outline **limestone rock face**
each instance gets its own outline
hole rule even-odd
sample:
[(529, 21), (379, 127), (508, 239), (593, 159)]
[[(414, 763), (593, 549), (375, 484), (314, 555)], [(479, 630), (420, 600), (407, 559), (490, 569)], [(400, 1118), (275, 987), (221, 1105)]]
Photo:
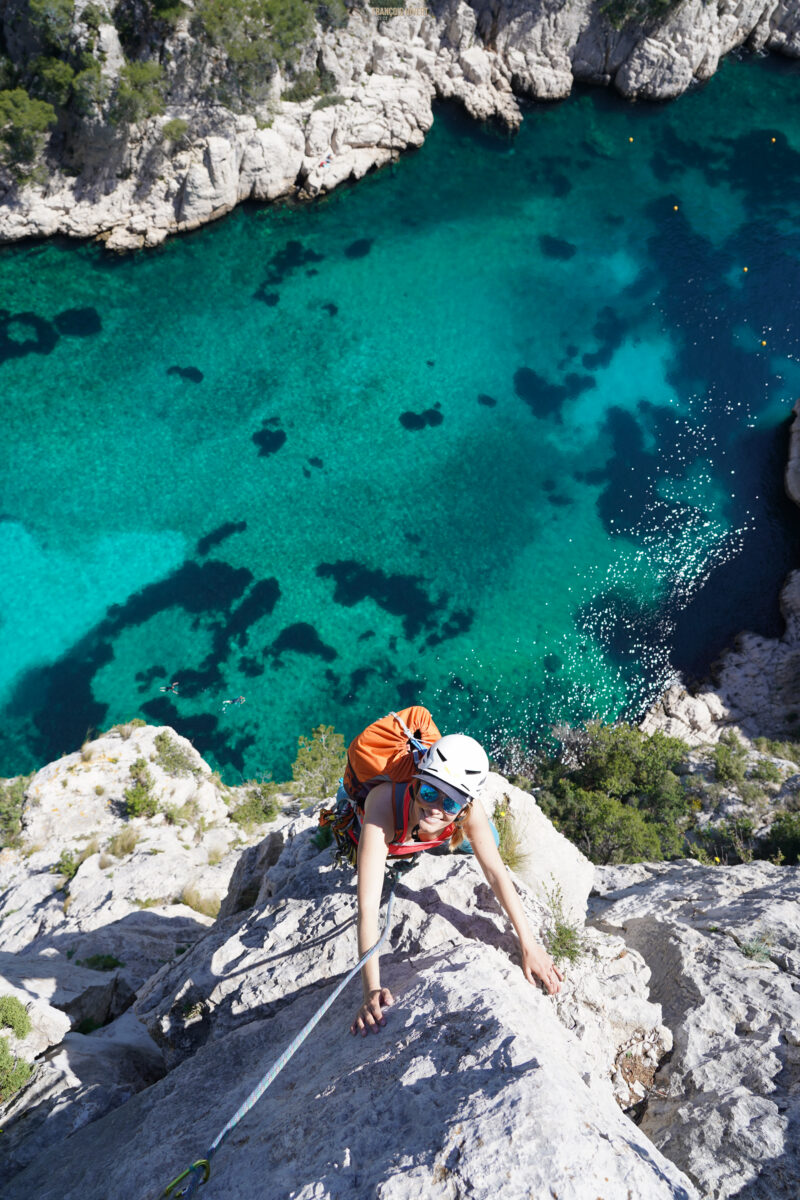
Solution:
[(731, 867), (706, 868), (681, 862), (597, 869), (597, 895), (590, 903), (593, 924), (622, 935), (630, 948), (640, 952), (651, 970), (651, 998), (662, 1004), (665, 1022), (675, 1033), (672, 1059), (658, 1070), (640, 1127), (670, 1159), (685, 1170), (708, 1200), (737, 1196), (789, 1200), (800, 1192), (796, 1131), (800, 1113), (796, 1082), (800, 1065), (800, 927), (797, 920), (800, 867), (776, 867), (764, 862)]
[[(667, 100), (714, 73), (721, 57), (743, 44), (800, 56), (800, 18), (794, 0), (685, 0), (661, 20), (614, 29), (593, 0), (505, 0), (480, 8), (459, 0), (446, 0), (433, 11), (420, 4), (385, 20), (366, 6), (351, 9), (346, 27), (317, 30), (301, 55), (301, 67), (321, 67), (335, 86), (319, 109), (314, 98), (297, 104), (280, 97), (288, 89), (278, 72), (270, 81), (267, 99), (250, 114), (237, 115), (210, 98), (216, 52), (194, 41), (187, 16), (178, 18), (162, 55), (168, 88), (166, 112), (126, 131), (103, 124), (99, 111), (72, 145), (71, 174), (51, 161), (47, 186), (11, 187), (0, 213), (0, 241), (57, 233), (100, 237), (112, 250), (156, 245), (169, 235), (220, 217), (241, 200), (316, 195), (389, 162), (407, 146), (419, 146), (433, 121), (431, 101), (435, 96), (456, 99), (478, 120), (498, 119), (513, 129), (522, 121), (516, 94), (552, 100), (569, 96), (574, 80), (612, 85), (628, 96)], [(100, 69), (110, 89), (125, 62), (114, 25), (101, 20), (98, 37)], [(0, 17), (8, 48), (19, 57), (32, 53), (14, 0)], [(162, 126), (175, 117), (189, 121), (188, 137), (176, 148), (163, 141)]]
[[(347, 1031), (360, 997), (360, 982), (353, 984), (218, 1153), (204, 1194), (249, 1197), (261, 1194), (268, 1179), (270, 1197), (341, 1197), (496, 1196), (498, 1176), (510, 1198), (556, 1194), (581, 1200), (599, 1180), (607, 1195), (694, 1200), (698, 1193), (621, 1112), (611, 1080), (622, 1047), (649, 1035), (660, 1058), (670, 1043), (658, 1008), (646, 998), (647, 973), (639, 955), (614, 936), (589, 931), (584, 959), (569, 969), (562, 997), (549, 998), (526, 982), (517, 964), (515, 939), (471, 856), (422, 854), (398, 883), (381, 977), (396, 997), (380, 1035), (352, 1039)], [(92, 1199), (118, 1192), (137, 1200), (154, 1194), (201, 1153), (355, 959), (354, 878), (312, 843), (312, 819), (301, 816), (286, 828), (283, 854), (266, 872), (254, 908), (220, 919), (179, 965), (164, 968), (137, 999), (136, 1008), (173, 1065), (168, 1076), (60, 1144), (59, 1153), (39, 1156), (7, 1184), (3, 1200), (26, 1196)], [(549, 917), (531, 891), (519, 883), (523, 903), (537, 934)], [(138, 1148), (135, 1190), (131, 1191), (129, 1150), (133, 1137)], [(609, 994), (616, 1021), (605, 1020)]]
[(486, 785), (481, 794), (481, 801), (489, 816), (502, 811), (510, 817), (518, 843), (521, 860), (515, 871), (544, 903), (547, 899), (547, 893), (560, 888), (564, 912), (581, 925), (585, 919), (587, 899), (593, 884), (594, 865), (556, 829), (538, 806), (531, 794), (511, 785), (501, 776), (490, 771)]

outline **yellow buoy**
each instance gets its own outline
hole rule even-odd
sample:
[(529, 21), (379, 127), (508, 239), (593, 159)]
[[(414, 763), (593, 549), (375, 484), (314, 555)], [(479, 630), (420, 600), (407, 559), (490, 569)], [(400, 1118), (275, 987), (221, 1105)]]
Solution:
[(679, 210), (679, 206), (678, 205), (674, 205), (673, 208), (674, 211), (678, 211)]
[(746, 267), (743, 267), (743, 272), (747, 273), (748, 271), (748, 267), (744, 266)]
[(629, 141), (631, 144), (634, 140), (633, 136), (629, 137)]
[(772, 136), (771, 141), (773, 144), (776, 143), (776, 138)]
[(762, 346), (766, 346), (767, 342), (764, 340), (761, 341)]

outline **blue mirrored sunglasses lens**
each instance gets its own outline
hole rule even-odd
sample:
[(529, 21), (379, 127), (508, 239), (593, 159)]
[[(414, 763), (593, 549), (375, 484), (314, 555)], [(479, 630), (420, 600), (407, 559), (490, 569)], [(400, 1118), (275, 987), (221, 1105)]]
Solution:
[(419, 797), (424, 803), (441, 807), (443, 811), (450, 815), (457, 815), (463, 806), (451, 798), (444, 795), (431, 785), (425, 784), (421, 784), (419, 790)]

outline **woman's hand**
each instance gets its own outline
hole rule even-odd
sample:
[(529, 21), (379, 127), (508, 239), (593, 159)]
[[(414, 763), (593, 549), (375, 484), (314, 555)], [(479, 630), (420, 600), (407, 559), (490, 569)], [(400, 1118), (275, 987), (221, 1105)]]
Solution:
[(356, 1035), (359, 1031), (362, 1036), (366, 1036), (368, 1030), (378, 1034), (379, 1027), (385, 1025), (386, 1021), (382, 1010), (392, 1005), (394, 1001), (389, 988), (382, 987), (371, 991), (367, 1000), (362, 1004), (350, 1029), (351, 1034)]
[(523, 973), (530, 983), (535, 984), (540, 981), (547, 993), (553, 995), (559, 992), (564, 975), (544, 949), (536, 943), (522, 945), (522, 965)]

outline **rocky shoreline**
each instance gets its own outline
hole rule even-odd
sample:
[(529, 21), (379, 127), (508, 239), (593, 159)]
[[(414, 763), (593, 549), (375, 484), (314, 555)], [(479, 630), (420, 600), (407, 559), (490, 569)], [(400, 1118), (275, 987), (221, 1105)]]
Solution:
[[(345, 27), (316, 31), (297, 67), (324, 71), (332, 89), (326, 99), (291, 103), (279, 71), (272, 78), (268, 100), (251, 112), (239, 113), (202, 99), (203, 70), (184, 14), (164, 42), (167, 79), (166, 113), (125, 129), (88, 124), (71, 156), (80, 165), (70, 173), (57, 160), (46, 160), (47, 184), (10, 189), (0, 203), (0, 241), (58, 235), (99, 238), (116, 251), (157, 245), (173, 233), (194, 229), (227, 213), (241, 201), (313, 197), (386, 164), (406, 148), (420, 146), (433, 121), (432, 99), (457, 99), (476, 120), (497, 119), (513, 130), (522, 120), (519, 97), (554, 100), (568, 96), (575, 82), (612, 86), (629, 98), (670, 99), (712, 76), (723, 56), (740, 47), (800, 57), (800, 11), (792, 0), (687, 0), (658, 21), (614, 28), (594, 0), (574, 0), (554, 6), (546, 0), (504, 0), (476, 9), (460, 0), (446, 2), (385, 19), (369, 7), (352, 7)], [(99, 26), (104, 78), (112, 83), (126, 62), (107, 6), (94, 6), (107, 20)], [(186, 119), (189, 129), (176, 148), (163, 140), (166, 123)]]

